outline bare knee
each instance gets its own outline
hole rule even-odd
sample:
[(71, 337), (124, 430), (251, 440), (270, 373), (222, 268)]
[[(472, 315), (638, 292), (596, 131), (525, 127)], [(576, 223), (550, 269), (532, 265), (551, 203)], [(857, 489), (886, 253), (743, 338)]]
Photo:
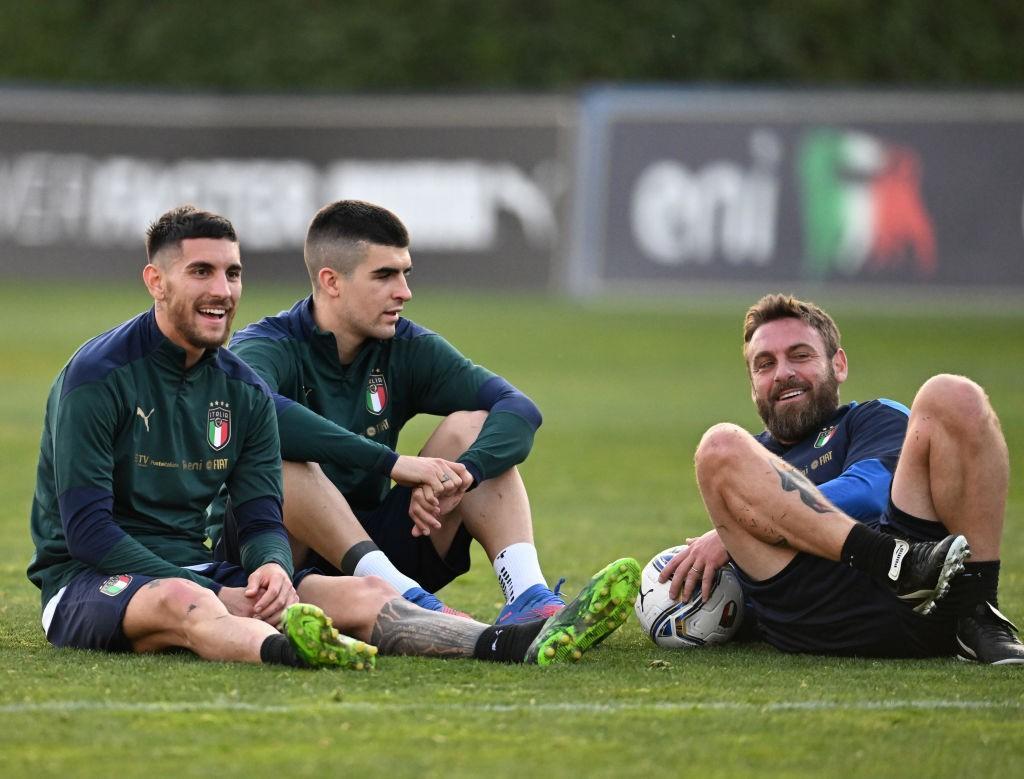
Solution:
[(444, 457), (448, 459), (455, 459), (469, 448), (476, 439), (489, 414), (485, 411), (460, 411), (451, 414), (445, 418), (431, 436), (424, 448), (424, 455)]
[(154, 597), (153, 606), (173, 618), (177, 618), (183, 621), (190, 615), (198, 609), (211, 607), (220, 602), (214, 592), (186, 579), (172, 578), (155, 580), (146, 587), (152, 588)]
[(366, 576), (364, 577), (352, 577), (356, 585), (356, 592), (354, 596), (365, 602), (372, 603), (378, 606), (382, 606), (389, 601), (401, 596), (395, 587), (379, 576)]
[(914, 400), (913, 411), (941, 421), (945, 425), (968, 434), (975, 433), (985, 429), (986, 425), (998, 424), (995, 413), (983, 388), (967, 377), (949, 374), (935, 375), (923, 384)]
[(153, 580), (138, 591), (129, 604), (123, 623), (124, 634), (132, 641), (138, 651), (147, 651), (172, 645), (189, 646), (190, 629), (197, 621), (198, 617), (227, 613), (214, 592), (186, 579), (169, 578)]
[(746, 455), (752, 448), (753, 440), (747, 431), (732, 423), (721, 423), (715, 425), (706, 431), (695, 453), (695, 467), (698, 481), (702, 489), (710, 486), (714, 478), (728, 473), (730, 465)]

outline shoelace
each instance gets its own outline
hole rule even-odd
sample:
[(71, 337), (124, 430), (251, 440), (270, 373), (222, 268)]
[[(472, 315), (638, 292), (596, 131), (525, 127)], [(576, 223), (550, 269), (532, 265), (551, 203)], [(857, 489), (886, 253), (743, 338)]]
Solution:
[(552, 592), (554, 596), (561, 598), (560, 597), (560, 590), (562, 586), (566, 581), (565, 577), (561, 577), (556, 584)]

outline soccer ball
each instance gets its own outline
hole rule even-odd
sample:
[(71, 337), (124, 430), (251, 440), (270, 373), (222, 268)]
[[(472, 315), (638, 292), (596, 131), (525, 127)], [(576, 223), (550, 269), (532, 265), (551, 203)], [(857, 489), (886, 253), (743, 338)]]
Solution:
[(642, 628), (656, 645), (665, 648), (676, 649), (724, 643), (733, 637), (742, 622), (744, 611), (743, 595), (737, 575), (730, 563), (717, 571), (713, 590), (708, 603), (703, 602), (699, 586), (688, 602), (677, 602), (669, 596), (670, 580), (659, 584), (658, 575), (672, 558), (686, 547), (682, 545), (666, 549), (655, 556), (643, 569), (640, 590), (635, 603), (635, 612)]

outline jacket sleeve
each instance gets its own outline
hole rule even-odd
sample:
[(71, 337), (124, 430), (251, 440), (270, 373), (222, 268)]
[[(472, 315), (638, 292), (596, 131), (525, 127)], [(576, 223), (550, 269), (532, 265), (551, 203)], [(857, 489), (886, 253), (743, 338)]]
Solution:
[(843, 472), (835, 478), (818, 486), (821, 492), (834, 504), (850, 516), (860, 519), (869, 519), (880, 515), (887, 509), (891, 484), (906, 433), (909, 411), (906, 407), (893, 401), (879, 400), (866, 404), (852, 411), (857, 415), (851, 422), (849, 433), (850, 440)]
[(440, 336), (430, 334), (417, 338), (417, 373), (414, 390), (417, 411), (445, 416), (456, 411), (486, 410), (488, 416), (477, 438), (459, 459), (474, 477), (474, 485), (499, 474), (524, 461), (531, 451), (536, 431), (542, 423), (541, 411), (532, 400), (500, 376), (471, 362)]
[(282, 519), (282, 483), (280, 451), (276, 418), (270, 395), (260, 391), (255, 393), (246, 421), (245, 441), (238, 459), (227, 481), (227, 489), (232, 501), (233, 512), (237, 522), (242, 565), (248, 573), (267, 563), (273, 562), (279, 564), (292, 576), (293, 572), (292, 554)]

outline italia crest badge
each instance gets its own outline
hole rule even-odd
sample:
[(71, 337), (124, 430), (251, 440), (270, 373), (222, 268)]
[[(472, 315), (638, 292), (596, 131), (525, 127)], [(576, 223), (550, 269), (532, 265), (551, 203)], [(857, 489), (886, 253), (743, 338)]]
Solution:
[(231, 432), (231, 415), (229, 404), (223, 401), (212, 401), (209, 406), (207, 424), (208, 442), (213, 450), (218, 451), (224, 448), (230, 440)]
[(366, 406), (368, 411), (375, 415), (380, 415), (386, 407), (388, 402), (388, 393), (385, 380), (379, 369), (374, 369), (369, 376), (366, 394)]
[(100, 592), (105, 595), (113, 597), (125, 590), (132, 580), (132, 576), (125, 574), (108, 577), (100, 587)]
[(832, 426), (832, 427), (822, 430), (813, 444), (814, 448), (822, 448), (832, 439), (836, 431), (836, 426)]

